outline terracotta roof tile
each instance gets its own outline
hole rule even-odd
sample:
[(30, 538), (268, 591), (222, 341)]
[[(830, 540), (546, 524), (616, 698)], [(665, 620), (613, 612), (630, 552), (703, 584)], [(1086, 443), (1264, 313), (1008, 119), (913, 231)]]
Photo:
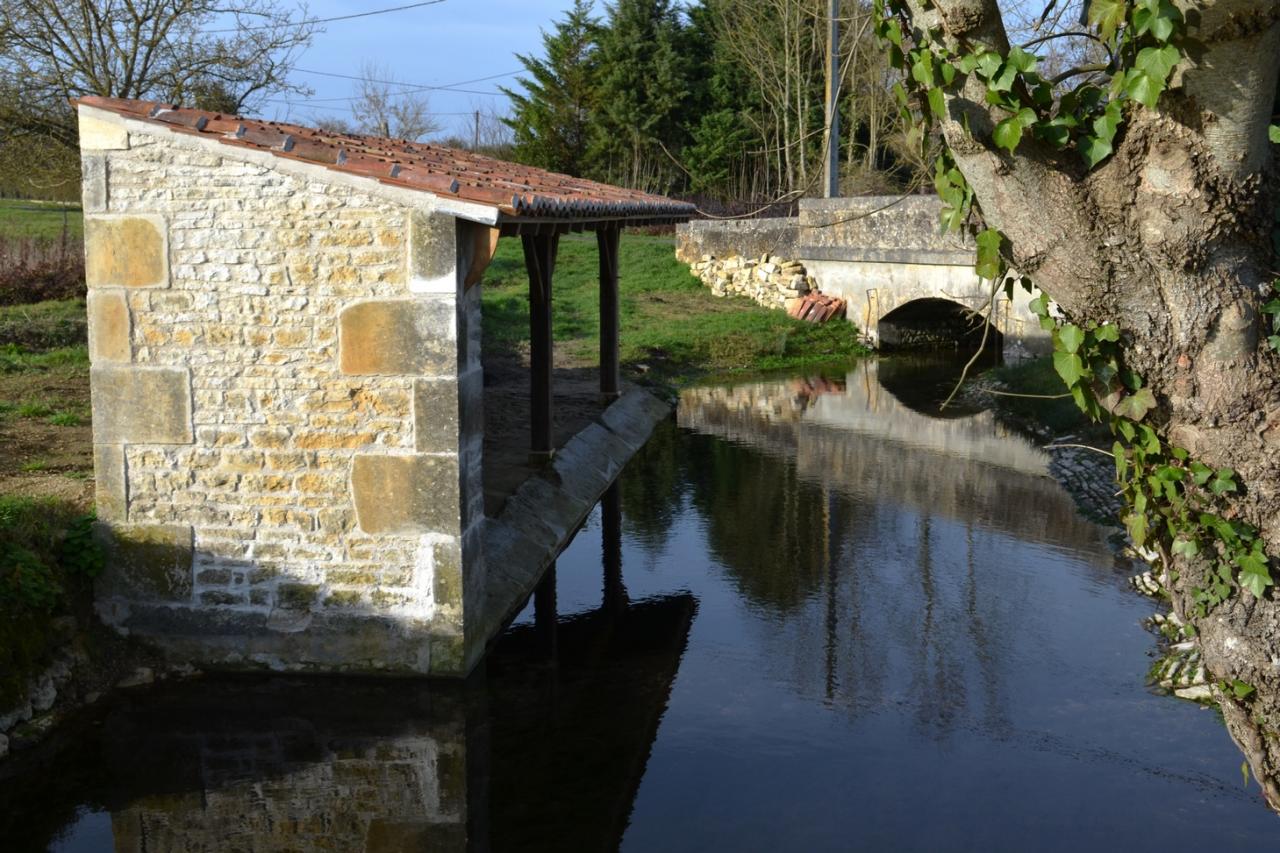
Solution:
[(502, 161), (465, 151), (431, 144), (332, 132), (295, 125), (230, 116), (154, 102), (85, 96), (75, 103), (232, 145), (266, 151), (280, 157), (316, 163), (332, 169), (449, 198), (497, 208), (505, 219), (547, 219), (585, 222), (611, 220), (635, 222), (688, 220), (694, 213), (693, 205), (654, 195)]

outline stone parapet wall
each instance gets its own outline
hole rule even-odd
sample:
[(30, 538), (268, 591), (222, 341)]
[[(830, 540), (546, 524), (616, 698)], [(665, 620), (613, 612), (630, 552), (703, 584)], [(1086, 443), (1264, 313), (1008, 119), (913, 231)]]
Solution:
[(800, 202), (800, 213), (796, 223), (798, 257), (816, 260), (973, 266), (974, 253), (972, 242), (955, 233), (942, 234), (939, 219), (943, 205), (935, 195), (865, 196), (834, 199), (805, 199)]
[(720, 258), (774, 256), (785, 258), (796, 257), (797, 239), (797, 219), (784, 217), (780, 218), (733, 220), (697, 220), (677, 225), (676, 252), (677, 258), (688, 265), (699, 262), (706, 256)]
[[(109, 624), (156, 639), (176, 655), (211, 665), (449, 673), (463, 666), (463, 586), (484, 585), (478, 533), (483, 514), (480, 462), (479, 292), (465, 289), (457, 269), (464, 225), (423, 208), (326, 180), (320, 167), (273, 168), (238, 158), (232, 148), (152, 129), (82, 107), (91, 124), (83, 140), (94, 434), (99, 516), (112, 553), (98, 592), (100, 612)], [(464, 550), (478, 569), (463, 582)]]

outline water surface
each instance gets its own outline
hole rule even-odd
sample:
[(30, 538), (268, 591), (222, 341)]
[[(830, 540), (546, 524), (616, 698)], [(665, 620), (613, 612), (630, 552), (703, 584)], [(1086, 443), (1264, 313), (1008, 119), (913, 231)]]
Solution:
[(558, 562), (554, 592), (519, 617), (476, 678), (463, 685), (338, 680), (224, 679), (160, 688), (117, 698), (84, 725), (9, 763), (0, 779), (0, 847), (6, 850), (592, 850), (677, 851), (1268, 849), (1280, 839), (1280, 825), (1240, 776), (1240, 756), (1213, 712), (1151, 693), (1143, 684), (1154, 641), (1140, 626), (1155, 606), (1129, 590), (1100, 529), (1084, 520), (1048, 474), (1044, 455), (979, 411), (937, 415), (919, 367), (883, 361), (838, 375), (690, 390)]

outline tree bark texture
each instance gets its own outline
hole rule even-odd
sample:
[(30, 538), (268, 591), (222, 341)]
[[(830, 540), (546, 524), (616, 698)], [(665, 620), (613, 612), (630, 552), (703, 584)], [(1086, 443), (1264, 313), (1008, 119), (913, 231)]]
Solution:
[[(1275, 165), (1267, 135), (1280, 67), (1280, 4), (1274, 0), (1206, 0), (1197, 4), (1181, 3), (1195, 47), (1183, 61), (1155, 111), (1129, 104), (1110, 159), (1088, 172), (1074, 151), (1060, 152), (1027, 136), (1012, 156), (996, 148), (990, 134), (1003, 115), (985, 103), (985, 84), (973, 76), (948, 101), (943, 133), (989, 224), (1008, 238), (1007, 261), (1051, 296), (1072, 322), (1114, 322), (1122, 331), (1126, 365), (1143, 377), (1160, 404), (1150, 415), (1167, 439), (1207, 465), (1234, 468), (1243, 491), (1232, 502), (1239, 518), (1261, 529), (1274, 570), (1280, 556), (1280, 356), (1267, 345), (1262, 306), (1277, 275), (1270, 237), (1277, 202)], [(1206, 565), (1177, 558), (1177, 581), (1169, 584), (1175, 610), (1198, 628), (1206, 668), (1218, 679), (1239, 679), (1258, 688), (1247, 701), (1223, 696), (1223, 716), (1274, 807), (1280, 809), (1280, 599), (1273, 586), (1261, 601), (1240, 590), (1206, 617), (1196, 620), (1190, 590), (1205, 584)], [(995, 0), (938, 0), (928, 8), (913, 6), (915, 28), (935, 27), (951, 47), (980, 45), (1007, 55), (1009, 43)]]

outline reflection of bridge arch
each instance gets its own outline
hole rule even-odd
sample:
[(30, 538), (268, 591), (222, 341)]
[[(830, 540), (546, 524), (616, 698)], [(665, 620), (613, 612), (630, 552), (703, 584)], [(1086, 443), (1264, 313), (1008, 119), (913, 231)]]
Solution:
[(972, 350), (984, 347), (999, 351), (1003, 349), (1003, 335), (997, 326), (987, 329), (988, 321), (985, 315), (969, 306), (948, 298), (929, 296), (907, 301), (881, 315), (876, 324), (877, 337), (883, 349), (953, 349)]

